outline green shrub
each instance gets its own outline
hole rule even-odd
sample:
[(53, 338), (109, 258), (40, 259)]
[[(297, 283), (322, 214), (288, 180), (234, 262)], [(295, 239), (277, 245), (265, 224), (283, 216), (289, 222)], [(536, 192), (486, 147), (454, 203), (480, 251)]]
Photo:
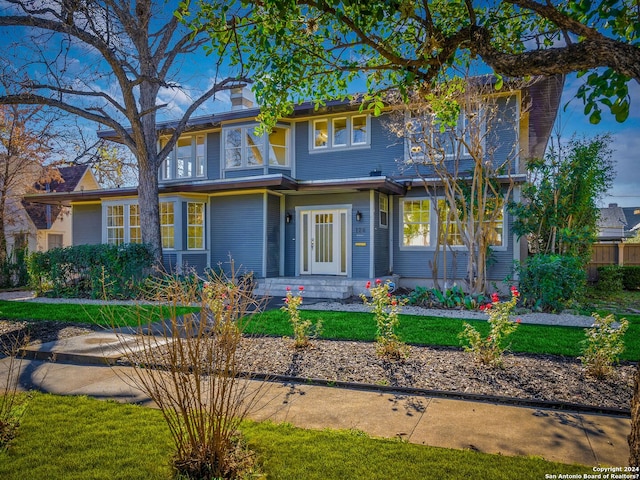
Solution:
[(623, 271), (621, 267), (617, 265), (609, 265), (597, 267), (598, 276), (598, 280), (595, 286), (597, 290), (612, 294), (621, 292), (623, 289)]
[(409, 305), (415, 306), (449, 308), (463, 308), (469, 310), (475, 310), (487, 300), (486, 296), (482, 294), (466, 294), (460, 286), (456, 285), (448, 289), (441, 291), (435, 288), (427, 288), (418, 286), (410, 293), (404, 297)]
[(516, 268), (520, 278), (520, 291), (524, 305), (543, 311), (560, 311), (569, 307), (581, 299), (586, 285), (586, 274), (580, 259), (573, 256), (552, 254), (538, 254), (527, 259), (526, 263), (518, 264)]
[(81, 297), (100, 298), (106, 295), (107, 298), (134, 298), (138, 296), (140, 286), (150, 271), (153, 261), (152, 253), (148, 246), (143, 244), (134, 244), (118, 245), (101, 244), (97, 245), (81, 245), (70, 247), (53, 249), (46, 252), (36, 252), (31, 255), (28, 261), (30, 284), (39, 294), (48, 294), (58, 297)]
[(640, 289), (640, 266), (621, 266), (623, 277), (622, 282), (625, 290), (636, 290)]

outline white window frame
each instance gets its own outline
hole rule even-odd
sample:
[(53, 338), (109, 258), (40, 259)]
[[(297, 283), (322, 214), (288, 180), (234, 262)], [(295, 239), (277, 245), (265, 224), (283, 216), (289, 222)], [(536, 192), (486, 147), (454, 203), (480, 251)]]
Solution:
[[(206, 134), (193, 134), (181, 136), (177, 141), (175, 146), (166, 158), (162, 162), (160, 170), (160, 179), (164, 181), (171, 180), (198, 179), (206, 177), (206, 159), (207, 157)], [(179, 176), (179, 167), (178, 146), (180, 141), (184, 141), (190, 138), (190, 156), (184, 157), (187, 161), (183, 167), (183, 173)], [(198, 145), (202, 145), (202, 155), (198, 156)], [(186, 175), (189, 170), (189, 164), (191, 173)], [(162, 142), (160, 142), (160, 148), (162, 148)], [(198, 143), (201, 139), (203, 143)]]
[[(399, 245), (401, 250), (434, 250), (437, 243), (438, 228), (437, 205), (441, 202), (446, 202), (445, 197), (422, 197), (402, 197), (399, 201), (400, 212), (399, 217), (399, 226), (400, 238)], [(429, 245), (406, 245), (404, 242), (404, 216), (405, 202), (422, 201), (430, 201), (429, 226)], [(505, 205), (503, 201), (502, 212), (502, 229), (501, 236), (502, 243), (498, 245), (489, 245), (494, 251), (505, 251), (508, 247), (507, 243)], [(467, 250), (465, 244), (457, 244), (455, 245), (447, 245), (447, 249)]]
[(389, 196), (380, 192), (379, 197), (379, 226), (385, 229), (389, 227)]
[[(126, 219), (128, 222), (126, 231), (128, 235), (128, 243), (142, 243), (141, 231), (140, 220), (140, 211), (138, 203), (133, 203), (128, 205)], [(134, 229), (139, 233), (135, 237), (131, 234)], [(134, 224), (132, 221), (133, 216), (137, 218), (137, 223)], [(132, 212), (133, 206), (137, 211), (135, 214)]]
[[(124, 211), (125, 211), (125, 205), (120, 204), (106, 206), (106, 220), (105, 224), (106, 228), (106, 244), (119, 245), (126, 243), (126, 219)], [(110, 223), (117, 218), (121, 218), (121, 224), (110, 225)], [(121, 231), (121, 235), (116, 235), (115, 237), (111, 237), (110, 233), (120, 231)], [(121, 210), (115, 216), (113, 212), (116, 209)]]
[[(161, 239), (163, 251), (164, 249), (171, 250), (175, 249), (175, 244), (176, 240), (175, 236), (176, 230), (175, 226), (176, 220), (176, 203), (172, 201), (166, 201), (164, 202), (159, 202), (159, 215), (160, 219)], [(163, 215), (166, 213), (163, 213), (163, 206), (169, 206), (170, 204), (171, 208), (172, 223), (163, 223)], [(165, 234), (165, 229), (171, 229), (171, 236)], [(166, 214), (168, 215), (168, 211)]]
[[(206, 204), (202, 202), (189, 201), (191, 202), (187, 202), (187, 216), (186, 220), (187, 242), (187, 250), (205, 250), (205, 233), (206, 229), (205, 225), (206, 221)], [(192, 205), (200, 206), (202, 218), (202, 223), (191, 223), (191, 214), (190, 209)], [(192, 227), (201, 229), (199, 236), (191, 236), (190, 233)], [(201, 246), (191, 246), (189, 242), (193, 239), (198, 240)]]
[[(249, 125), (230, 125), (222, 129), (221, 156), (222, 170), (236, 170), (266, 168), (290, 168), (291, 164), (291, 138), (290, 127), (278, 124), (274, 128), (280, 129), (284, 131), (285, 145), (273, 145), (279, 148), (284, 148), (285, 156), (285, 163), (281, 164), (276, 161), (272, 163), (270, 136), (266, 134), (255, 138), (261, 140), (261, 144), (256, 143), (262, 156), (262, 163), (250, 164), (248, 161), (249, 157), (248, 152), (251, 147), (247, 141), (248, 135), (247, 131), (256, 129), (257, 124)], [(232, 147), (240, 150), (240, 165), (236, 166), (231, 166), (227, 164), (227, 135), (234, 130), (240, 130), (241, 143), (239, 147)], [(251, 136), (256, 136), (252, 131)]]
[[(309, 149), (310, 153), (316, 153), (329, 150), (332, 151), (371, 147), (371, 123), (369, 114), (359, 114), (345, 115), (343, 114), (338, 116), (318, 118), (310, 122), (309, 137)], [(355, 131), (353, 127), (353, 120), (357, 118), (365, 118), (365, 124), (364, 122), (366, 132), (364, 141), (358, 142), (354, 141)], [(345, 134), (345, 143), (335, 144), (335, 126), (338, 121), (346, 121)], [(320, 123), (326, 123), (326, 134), (327, 138), (325, 145), (316, 145), (316, 133), (318, 130), (317, 125)]]

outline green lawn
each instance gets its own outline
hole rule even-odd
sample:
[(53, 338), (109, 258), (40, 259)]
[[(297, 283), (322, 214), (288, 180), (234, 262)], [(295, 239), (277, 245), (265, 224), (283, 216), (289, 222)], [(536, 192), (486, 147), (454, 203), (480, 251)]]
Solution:
[[(46, 394), (34, 393), (20, 427), (19, 432), (7, 451), (0, 452), (0, 478), (7, 480), (39, 479), (56, 480), (116, 479), (127, 480), (172, 479), (170, 462), (173, 449), (166, 426), (158, 410), (81, 397), (63, 397)], [(392, 440), (373, 439), (357, 431), (304, 430), (287, 425), (248, 422), (241, 428), (251, 448), (258, 453), (263, 472), (270, 479), (321, 479), (326, 480), (351, 478), (412, 480), (422, 478), (457, 479), (463, 478), (520, 479), (524, 480), (544, 478), (547, 473), (582, 474), (593, 472), (590, 467), (552, 463), (537, 458), (511, 457), (429, 447)]]
[[(168, 307), (146, 306), (54, 304), (8, 301), (0, 301), (0, 318), (11, 319), (48, 320), (83, 323), (93, 323), (110, 327), (115, 318), (118, 325), (138, 326), (141, 317), (145, 326), (150, 319), (158, 320), (169, 315)], [(518, 352), (569, 356), (576, 357), (581, 354), (581, 342), (585, 337), (583, 328), (521, 324), (511, 338), (511, 351)], [(402, 340), (410, 344), (461, 347), (458, 335), (463, 329), (464, 321), (469, 322), (485, 335), (489, 332), (489, 324), (483, 320), (465, 320), (448, 318), (401, 315), (398, 333)], [(321, 319), (323, 326), (321, 338), (329, 339), (375, 341), (376, 325), (372, 314), (364, 312), (344, 312), (301, 310), (301, 317), (316, 320)], [(247, 323), (247, 333), (274, 336), (293, 336), (292, 328), (285, 313), (277, 308), (255, 316)], [(631, 324), (625, 336), (626, 348), (620, 359), (635, 361), (640, 360), (640, 315), (625, 315)], [(185, 313), (196, 309), (187, 307), (178, 307), (178, 313)]]
[[(512, 351), (517, 352), (571, 356), (576, 357), (581, 354), (581, 341), (585, 339), (584, 328), (521, 324), (510, 338)], [(489, 333), (489, 324), (483, 320), (465, 320), (437, 317), (428, 317), (401, 315), (397, 332), (401, 339), (409, 344), (461, 347), (458, 335), (463, 329), (464, 321), (468, 322), (485, 335)], [(376, 326), (372, 314), (362, 312), (336, 312), (301, 310), (302, 319), (322, 320), (323, 329), (322, 338), (349, 340), (371, 341), (375, 340)], [(262, 335), (291, 336), (292, 330), (285, 312), (278, 310), (270, 310), (254, 317), (247, 327), (248, 332)], [(635, 361), (640, 360), (640, 315), (624, 315), (631, 322), (625, 336), (627, 348), (620, 358)]]
[[(96, 324), (107, 327), (111, 326), (115, 318), (118, 326), (137, 326), (139, 321), (139, 315), (143, 316), (145, 325), (149, 319), (158, 320), (169, 316), (169, 308), (150, 305), (137, 306), (133, 305), (110, 305), (106, 306), (93, 304), (54, 304), (33, 302), (5, 301), (0, 300), (0, 319), (19, 320), (29, 320), (36, 321), (43, 320), (80, 323)], [(183, 313), (195, 310), (188, 307), (178, 307), (177, 311)]]

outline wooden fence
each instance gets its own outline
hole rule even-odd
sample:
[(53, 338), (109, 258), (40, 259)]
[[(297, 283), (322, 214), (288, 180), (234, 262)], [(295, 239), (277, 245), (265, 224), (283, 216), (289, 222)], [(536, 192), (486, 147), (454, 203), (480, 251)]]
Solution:
[(640, 244), (618, 243), (598, 243), (593, 245), (593, 251), (591, 260), (587, 267), (587, 275), (588, 281), (593, 282), (597, 281), (597, 267), (608, 265), (640, 265)]

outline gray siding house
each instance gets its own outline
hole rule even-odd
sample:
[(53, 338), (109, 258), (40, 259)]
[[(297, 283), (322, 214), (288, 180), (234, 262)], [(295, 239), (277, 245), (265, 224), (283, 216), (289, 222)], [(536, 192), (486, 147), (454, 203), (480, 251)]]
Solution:
[[(364, 286), (364, 279), (392, 276), (405, 286), (431, 283), (437, 231), (434, 221), (437, 200), (425, 190), (426, 181), (438, 187), (427, 168), (412, 166), (410, 142), (391, 133), (387, 125), (391, 113), (375, 116), (346, 102), (330, 102), (318, 110), (311, 103), (296, 106), (290, 118), (283, 118), (268, 136), (255, 136), (257, 108), (248, 108), (244, 100), (233, 111), (193, 119), (170, 156), (164, 162), (159, 172), (161, 225), (165, 266), (175, 271), (189, 266), (199, 271), (225, 264), (231, 258), (258, 279), (302, 284), (313, 278)], [(497, 160), (515, 150), (519, 153), (507, 176), (516, 183), (512, 193), (517, 200), (524, 177), (524, 158), (543, 155), (556, 114), (562, 87), (562, 78), (540, 78), (523, 90), (502, 94), (500, 123), (486, 138), (486, 148)], [(140, 242), (139, 214), (135, 187), (41, 196), (41, 201), (72, 205), (73, 244)], [(499, 282), (512, 272), (513, 260), (519, 260), (526, 248), (511, 232), (511, 217), (505, 210), (496, 228), (489, 279)], [(465, 252), (461, 246), (454, 249), (459, 261), (446, 263), (449, 277), (464, 278)], [(172, 130), (169, 122), (158, 126), (164, 132)], [(446, 260), (453, 250), (441, 254), (439, 262)]]

